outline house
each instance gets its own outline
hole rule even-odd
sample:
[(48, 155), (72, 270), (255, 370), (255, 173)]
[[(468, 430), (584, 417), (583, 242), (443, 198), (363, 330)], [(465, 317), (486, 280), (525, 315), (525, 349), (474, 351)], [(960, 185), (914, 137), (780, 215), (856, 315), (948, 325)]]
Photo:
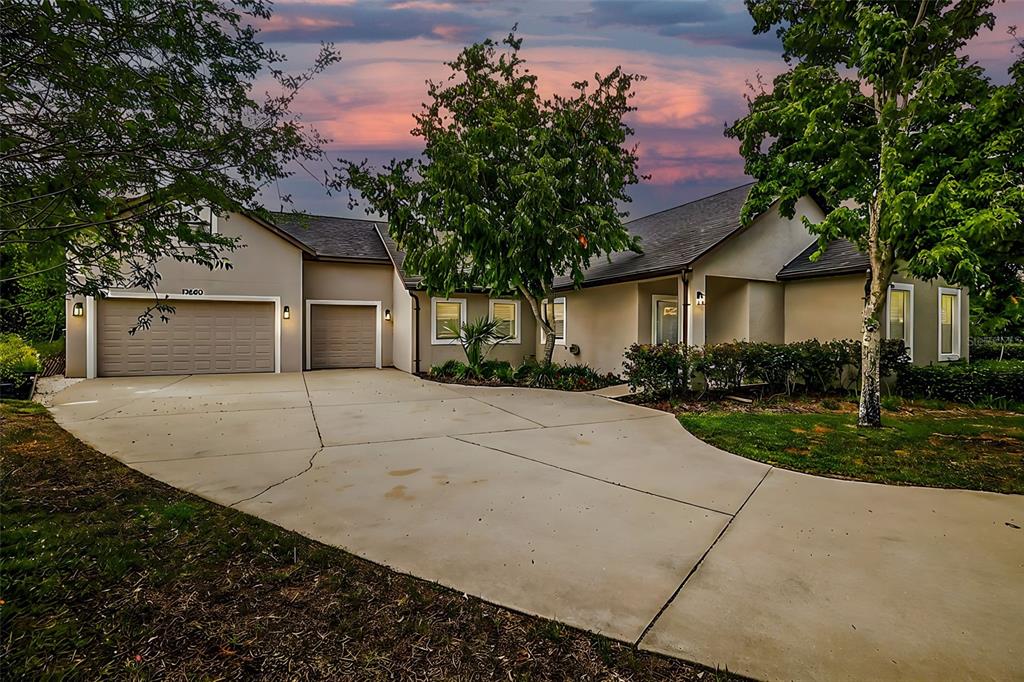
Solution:
[[(212, 270), (171, 260), (161, 266), (160, 293), (177, 309), (167, 324), (155, 321), (151, 329), (128, 334), (152, 294), (138, 290), (110, 291), (104, 299), (74, 298), (67, 300), (67, 376), (112, 376), (192, 373), (283, 372), (335, 367), (393, 367), (413, 373), (464, 355), (449, 325), (485, 316), (503, 320), (510, 338), (493, 350), (491, 357), (517, 363), (543, 353), (544, 340), (526, 304), (516, 297), (493, 297), (479, 291), (459, 293), (447, 298), (430, 296), (403, 266), (404, 256), (381, 222), (337, 217), (277, 215), (271, 223), (245, 213), (210, 217), (211, 230), (240, 237), (245, 247), (231, 254), (232, 270)], [(811, 261), (817, 245), (800, 218), (821, 219), (822, 211), (809, 197), (799, 200), (792, 220), (770, 211), (741, 227), (739, 214), (751, 185), (745, 185), (628, 222), (626, 227), (641, 238), (643, 253), (623, 252), (592, 262), (579, 289), (562, 277), (545, 309), (556, 329), (555, 361), (584, 362), (601, 371), (621, 372), (623, 351), (632, 343), (684, 342), (693, 345), (739, 340), (786, 342), (806, 339), (859, 338), (866, 258), (843, 240), (830, 245), (821, 259)], [(952, 360), (967, 354), (968, 292), (939, 283), (895, 277), (882, 334), (904, 338), (916, 363)]]

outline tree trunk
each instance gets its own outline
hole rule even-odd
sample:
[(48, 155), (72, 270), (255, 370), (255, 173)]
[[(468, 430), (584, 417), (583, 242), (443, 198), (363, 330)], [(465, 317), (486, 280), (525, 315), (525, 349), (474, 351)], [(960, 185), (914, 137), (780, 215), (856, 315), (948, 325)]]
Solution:
[[(550, 364), (552, 358), (555, 341), (555, 334), (553, 326), (547, 321), (544, 321), (540, 305), (540, 299), (529, 292), (524, 287), (519, 287), (519, 292), (528, 303), (534, 316), (536, 322), (539, 328), (543, 330), (545, 335), (544, 364)], [(545, 296), (550, 300), (550, 293)]]
[(880, 402), (881, 386), (880, 357), (881, 333), (879, 323), (869, 315), (868, 304), (865, 304), (863, 329), (862, 331), (861, 380), (861, 390), (858, 417), (858, 426), (865, 427), (881, 427), (881, 406)]
[(870, 207), (869, 221), (868, 253), (871, 265), (866, 278), (864, 302), (862, 314), (861, 387), (858, 417), (858, 427), (881, 427), (881, 370), (880, 366), (881, 336), (881, 315), (885, 308), (886, 297), (893, 270), (893, 258), (891, 248), (880, 240), (880, 221), (881, 199), (876, 195)]

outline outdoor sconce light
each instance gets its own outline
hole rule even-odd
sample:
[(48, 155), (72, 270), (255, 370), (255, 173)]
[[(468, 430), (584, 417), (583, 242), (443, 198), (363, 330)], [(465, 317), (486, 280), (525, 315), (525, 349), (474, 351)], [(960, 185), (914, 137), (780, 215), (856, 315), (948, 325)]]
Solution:
[(84, 312), (83, 304), (80, 302), (76, 302), (73, 306), (72, 315), (75, 317), (79, 317), (83, 316)]
[(384, 314), (384, 318), (387, 322), (392, 320), (392, 315), (390, 309), (385, 309)]
[(696, 294), (696, 305), (705, 305), (705, 293), (697, 289)]
[(290, 307), (286, 305), (283, 309), (283, 318), (286, 319), (290, 319)]

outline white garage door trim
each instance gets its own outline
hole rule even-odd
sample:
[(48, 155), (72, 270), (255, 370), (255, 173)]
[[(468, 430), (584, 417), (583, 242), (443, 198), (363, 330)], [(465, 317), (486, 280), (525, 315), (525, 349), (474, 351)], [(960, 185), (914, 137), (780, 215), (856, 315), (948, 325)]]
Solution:
[[(156, 299), (174, 301), (188, 300), (193, 301), (256, 302), (271, 302), (275, 304), (274, 326), (275, 344), (274, 373), (281, 373), (281, 298), (277, 296), (206, 295), (192, 295), (118, 291), (108, 291), (104, 298), (117, 299)], [(98, 363), (96, 302), (94, 297), (86, 297), (86, 346), (87, 350), (86, 373), (87, 378), (96, 378)], [(379, 337), (379, 321), (378, 323), (378, 339)]]
[(382, 368), (382, 301), (317, 299), (308, 299), (305, 303), (305, 370), (311, 370), (311, 326), (310, 322), (311, 309), (313, 305), (373, 306), (376, 310), (375, 365), (378, 369)]

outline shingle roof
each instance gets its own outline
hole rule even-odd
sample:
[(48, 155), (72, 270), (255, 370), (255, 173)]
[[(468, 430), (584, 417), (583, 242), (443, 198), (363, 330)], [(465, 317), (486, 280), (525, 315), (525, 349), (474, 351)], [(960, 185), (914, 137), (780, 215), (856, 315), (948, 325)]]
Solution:
[(781, 269), (777, 275), (780, 280), (809, 278), (816, 277), (863, 273), (869, 266), (869, 260), (866, 254), (861, 253), (852, 242), (844, 239), (838, 239), (828, 243), (825, 251), (817, 261), (811, 261), (809, 257), (819, 249), (817, 243), (812, 244)]
[[(610, 261), (603, 257), (593, 260), (591, 265), (585, 272), (585, 285), (594, 285), (680, 271), (741, 229), (740, 212), (753, 183), (744, 185), (628, 222), (625, 226), (631, 234), (638, 236), (644, 253), (618, 252), (611, 255)], [(555, 280), (555, 289), (572, 287), (571, 277), (560, 277)]]
[(377, 226), (387, 224), (369, 220), (291, 213), (274, 213), (273, 218), (276, 225), (285, 232), (311, 249), (316, 257), (325, 259), (361, 262), (390, 262), (389, 254), (377, 232)]
[(397, 244), (390, 235), (386, 223), (378, 223), (377, 229), (380, 239), (384, 245), (394, 265), (407, 288), (416, 288), (420, 283), (422, 277), (408, 275), (404, 269), (405, 252), (400, 249)]

